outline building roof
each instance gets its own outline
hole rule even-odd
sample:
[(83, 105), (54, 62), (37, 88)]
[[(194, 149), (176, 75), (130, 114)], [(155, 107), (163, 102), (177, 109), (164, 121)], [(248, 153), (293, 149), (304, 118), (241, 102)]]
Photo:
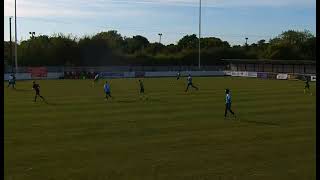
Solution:
[(221, 61), (223, 61), (235, 64), (239, 64), (243, 63), (250, 64), (297, 64), (312, 65), (316, 65), (316, 61), (314, 60), (279, 60), (261, 59), (221, 59)]

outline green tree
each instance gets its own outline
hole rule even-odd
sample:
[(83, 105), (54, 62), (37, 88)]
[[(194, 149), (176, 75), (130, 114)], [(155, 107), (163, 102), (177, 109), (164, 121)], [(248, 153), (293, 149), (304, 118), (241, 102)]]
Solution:
[(71, 35), (68, 36), (64, 36), (63, 34), (60, 34), (50, 37), (50, 46), (49, 50), (50, 54), (50, 58), (55, 64), (60, 65), (66, 65), (79, 64), (79, 60), (80, 56), (77, 42), (76, 41), (76, 37), (72, 38)]
[(218, 48), (216, 47), (221, 48), (219, 47), (225, 48), (229, 48), (230, 46), (230, 44), (226, 41), (222, 41), (221, 39), (213, 37), (207, 37), (205, 38), (201, 38), (201, 48), (203, 49), (214, 48)]
[(145, 52), (148, 54), (155, 55), (164, 51), (165, 49), (165, 45), (158, 43), (151, 43), (145, 48)]
[(303, 58), (309, 60), (316, 60), (316, 37), (310, 37), (312, 38), (308, 38), (302, 45), (301, 50), (303, 53)]
[(54, 65), (59, 64), (54, 62), (50, 56), (49, 49), (50, 45), (50, 41), (49, 36), (45, 35), (41, 35), (21, 42), (19, 46), (18, 51), (19, 64), (22, 65), (40, 66), (43, 65)]
[(86, 37), (79, 40), (78, 45), (80, 53), (81, 59), (80, 64), (83, 65), (103, 65), (112, 64), (113, 57), (112, 50), (109, 46), (108, 42), (101, 38), (93, 37), (95, 38), (93, 38)]
[(178, 41), (178, 44), (177, 44), (180, 49), (194, 49), (198, 47), (198, 37), (194, 34), (190, 35), (187, 35), (183, 37), (183, 38)]
[(165, 54), (169, 55), (173, 55), (177, 53), (178, 53), (179, 50), (177, 46), (173, 44), (170, 44), (166, 46), (164, 52)]
[(278, 37), (283, 41), (281, 42), (292, 45), (299, 47), (301, 47), (303, 43), (307, 41), (309, 39), (314, 37), (310, 32), (306, 30), (304, 31), (299, 31), (289, 30), (284, 32)]
[[(194, 34), (185, 36), (180, 39), (177, 44), (170, 44), (166, 46), (158, 43), (150, 43), (147, 38), (140, 35), (134, 36), (131, 38), (122, 38), (121, 34), (113, 30), (114, 31), (101, 32), (91, 37), (83, 37), (79, 39), (75, 38), (70, 35), (56, 34), (50, 37), (46, 35), (38, 36), (22, 41), (18, 46), (18, 54), (19, 64), (23, 66), (34, 66), (67, 65), (84, 66), (107, 65), (197, 65), (198, 53), (198, 37)], [(247, 58), (254, 59), (259, 58), (288, 60), (295, 59), (300, 59), (315, 60), (316, 54), (316, 37), (308, 31), (298, 31), (288, 30), (267, 42), (263, 39), (247, 46), (235, 45), (231, 47), (228, 42), (215, 37), (206, 37), (201, 39), (201, 44), (202, 52), (201, 56), (203, 65), (211, 65), (219, 62), (220, 59), (227, 58)], [(4, 42), (4, 60), (9, 59), (10, 50), (9, 46), (9, 42)], [(10, 65), (11, 61), (4, 61)]]
[(119, 50), (123, 47), (124, 43), (124, 41), (121, 35), (117, 31), (113, 30), (105, 32), (101, 32), (93, 36), (92, 39), (98, 39), (106, 41), (109, 47), (113, 49), (117, 49)]
[(268, 47), (265, 52), (265, 56), (268, 58), (273, 59), (282, 59), (286, 60), (297, 59), (307, 59), (305, 58), (315, 59), (315, 47), (315, 43), (312, 43), (314, 36), (308, 31), (297, 31), (289, 30), (284, 32), (275, 38), (270, 40)]
[(138, 35), (136, 36), (131, 37), (133, 38), (127, 38), (124, 40), (125, 44), (125, 50), (123, 50), (127, 53), (131, 54), (142, 50), (149, 45), (149, 43), (148, 39), (142, 36)]

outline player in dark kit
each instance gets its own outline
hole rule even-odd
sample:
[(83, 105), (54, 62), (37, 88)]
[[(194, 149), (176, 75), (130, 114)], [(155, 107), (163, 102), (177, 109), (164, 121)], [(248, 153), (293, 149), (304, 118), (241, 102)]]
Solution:
[(35, 103), (38, 96), (41, 98), (42, 98), (43, 101), (45, 101), (44, 97), (40, 95), (40, 88), (39, 84), (36, 84), (34, 80), (33, 83), (33, 88), (31, 89), (34, 89), (36, 93), (34, 101)]
[(177, 80), (179, 80), (181, 75), (180, 72), (180, 70), (177, 74)]
[(189, 87), (190, 86), (196, 89), (197, 90), (199, 90), (198, 87), (194, 86), (192, 82), (192, 78), (190, 74), (189, 75), (187, 79), (187, 83), (188, 81), (187, 87), (185, 91), (186, 93), (188, 91)]
[(139, 81), (140, 89), (140, 93), (142, 93), (143, 95), (144, 91), (144, 86), (142, 81), (140, 79)]
[(235, 113), (231, 110), (231, 101), (232, 103), (231, 99), (230, 90), (228, 89), (225, 90), (226, 96), (225, 113), (224, 116), (226, 119), (227, 111), (229, 111), (233, 116), (234, 114), (235, 119), (236, 117)]
[[(143, 99), (145, 96), (144, 86), (142, 80), (139, 79), (140, 91), (140, 99)], [(146, 98), (147, 100), (147, 97)]]
[(306, 92), (306, 88), (310, 94), (311, 96), (312, 94), (310, 91), (309, 79), (306, 77), (306, 80), (304, 90), (304, 95)]

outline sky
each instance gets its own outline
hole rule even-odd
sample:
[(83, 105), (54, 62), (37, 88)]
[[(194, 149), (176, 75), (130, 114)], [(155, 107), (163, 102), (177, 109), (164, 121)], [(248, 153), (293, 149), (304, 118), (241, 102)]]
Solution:
[[(151, 42), (159, 42), (159, 33), (162, 33), (162, 44), (175, 44), (184, 36), (188, 34), (199, 34), (199, 0), (17, 0), (17, 37), (18, 41), (24, 40), (30, 38), (29, 32), (34, 32), (38, 35), (52, 35), (56, 33), (70, 34), (77, 37), (82, 37), (86, 35), (91, 36), (102, 31), (117, 30), (122, 36), (131, 37), (135, 35), (141, 35), (147, 38)], [(202, 30), (201, 37), (216, 37), (228, 42), (233, 45), (241, 45), (245, 43), (246, 36), (249, 44), (254, 43), (262, 39), (268, 40), (275, 37), (284, 31), (289, 30), (308, 30), (316, 35), (316, 0), (202, 0), (201, 26)], [(14, 0), (4, 0), (4, 40), (9, 40), (9, 16), (14, 16)], [(12, 19), (12, 38), (14, 41), (14, 19)]]

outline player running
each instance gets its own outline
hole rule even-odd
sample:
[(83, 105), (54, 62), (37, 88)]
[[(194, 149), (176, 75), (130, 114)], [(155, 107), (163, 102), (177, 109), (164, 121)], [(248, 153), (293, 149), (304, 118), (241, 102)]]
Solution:
[(95, 83), (97, 83), (100, 78), (100, 76), (98, 72), (95, 76), (92, 84), (94, 88)]
[(44, 97), (40, 95), (40, 87), (38, 83), (37, 85), (35, 81), (33, 81), (33, 88), (31, 89), (34, 89), (36, 93), (35, 97), (34, 102), (36, 102), (38, 95), (41, 99), (42, 98), (43, 101), (45, 101)]
[(181, 75), (180, 72), (180, 70), (177, 74), (177, 80), (179, 80)]
[(304, 94), (306, 94), (306, 91), (307, 89), (311, 96), (312, 94), (310, 91), (310, 89), (309, 80), (307, 76), (306, 78), (304, 90)]
[(14, 74), (11, 74), (9, 78), (8, 86), (6, 87), (10, 87), (11, 84), (12, 88), (16, 89), (15, 88), (16, 79)]
[(104, 91), (106, 96), (105, 97), (106, 99), (104, 100), (108, 100), (108, 95), (111, 99), (112, 98), (111, 93), (110, 86), (106, 80), (106, 82), (104, 86)]
[[(145, 94), (144, 91), (145, 93), (144, 89), (144, 85), (142, 81), (142, 80), (139, 79), (140, 91), (140, 99), (143, 99), (145, 96)], [(147, 98), (148, 97), (144, 98), (147, 99)]]
[(190, 73), (187, 79), (187, 84), (188, 82), (187, 87), (185, 91), (186, 92), (187, 92), (189, 88), (189, 86), (191, 86), (197, 90), (199, 90), (198, 87), (194, 86), (192, 82), (192, 78)]
[(231, 110), (231, 103), (232, 103), (231, 99), (230, 90), (228, 89), (225, 90), (226, 95), (226, 99), (225, 110), (224, 118), (226, 118), (227, 112), (228, 111), (230, 111), (231, 114), (234, 115), (235, 119), (236, 117), (235, 113)]

